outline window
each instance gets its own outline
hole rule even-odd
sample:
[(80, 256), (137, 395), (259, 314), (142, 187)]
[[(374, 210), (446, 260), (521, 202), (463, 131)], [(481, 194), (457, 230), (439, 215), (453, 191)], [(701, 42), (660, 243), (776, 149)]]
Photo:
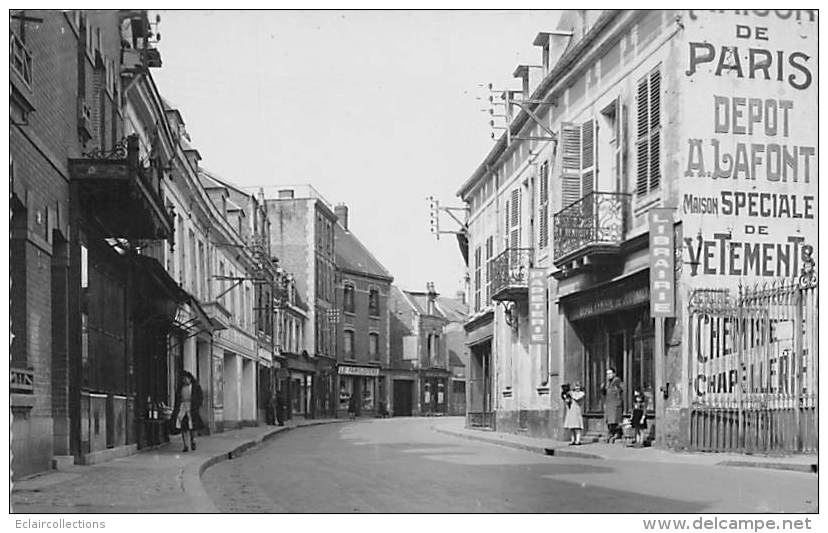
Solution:
[(636, 146), (637, 152), (636, 195), (645, 196), (660, 186), (660, 89), (661, 75), (658, 68), (639, 81), (637, 88), (636, 104), (637, 108), (637, 125)]
[(196, 250), (196, 242), (194, 230), (189, 230), (189, 237), (188, 246), (189, 260), (190, 264), (188, 286), (190, 291), (197, 294), (198, 279), (196, 269), (197, 269)]
[(452, 381), (452, 385), (453, 393), (456, 394), (465, 394), (466, 385), (465, 381)]
[(354, 297), (355, 289), (352, 283), (346, 283), (344, 286), (343, 301), (343, 305), (344, 311), (350, 313), (354, 313), (355, 311)]
[(489, 236), (486, 240), (485, 253), (486, 264), (485, 301), (485, 305), (488, 305), (491, 300), (491, 294), (493, 271), (492, 265), (493, 257), (493, 236)]
[(376, 361), (380, 360), (379, 343), (379, 337), (378, 333), (373, 333), (369, 333), (369, 355), (371, 359)]
[(369, 315), (377, 318), (380, 314), (379, 291), (377, 288), (370, 288), (369, 293)]
[(479, 246), (475, 248), (474, 263), (474, 295), (475, 293), (474, 307), (475, 311), (479, 311), (481, 307), (481, 266), (482, 262), (481, 247)]
[(539, 201), (538, 217), (539, 219), (539, 239), (538, 237), (539, 248), (547, 248), (549, 240), (549, 211), (548, 207), (549, 195), (548, 179), (549, 171), (549, 165), (548, 161), (544, 161), (541, 165), (538, 179)]
[(513, 248), (519, 248), (521, 243), (521, 192), (519, 186), (511, 191), (510, 200), (506, 202), (506, 234), (507, 242), (506, 247)]
[(569, 123), (562, 125), (563, 148), (562, 155), (562, 208), (567, 207), (593, 192), (597, 174), (597, 158), (596, 125), (594, 119), (589, 119), (580, 125)]
[(353, 359), (354, 357), (354, 331), (350, 330), (345, 330), (344, 333), (343, 351), (346, 358)]

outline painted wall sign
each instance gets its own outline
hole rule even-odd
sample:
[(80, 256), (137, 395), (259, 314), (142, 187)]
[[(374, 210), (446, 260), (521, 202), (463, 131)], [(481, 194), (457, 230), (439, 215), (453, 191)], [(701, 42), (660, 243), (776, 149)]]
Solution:
[(812, 10), (693, 10), (686, 17), (684, 63), (680, 68), (681, 98), (687, 113), (681, 127), (679, 172), (680, 196), (678, 208), (683, 227), (683, 261), (682, 280), (691, 288), (711, 287), (736, 289), (737, 284), (771, 278), (792, 278), (798, 276), (804, 254), (816, 256), (817, 216), (817, 13)]
[(530, 340), (530, 344), (547, 344), (547, 273), (546, 269), (540, 269), (530, 268), (528, 280), (529, 302)]
[(675, 254), (673, 208), (653, 208), (648, 212), (649, 232), (650, 288), (650, 312), (652, 317), (675, 317)]
[(338, 366), (338, 374), (341, 375), (368, 376), (379, 376), (379, 368), (375, 367), (368, 367), (346, 366)]

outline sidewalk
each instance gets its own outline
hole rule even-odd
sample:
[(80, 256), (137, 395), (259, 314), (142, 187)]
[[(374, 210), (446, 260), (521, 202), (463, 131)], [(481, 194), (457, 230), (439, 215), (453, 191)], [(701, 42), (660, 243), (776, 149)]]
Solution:
[(210, 466), (233, 457), (285, 431), (298, 427), (345, 422), (341, 419), (289, 420), (284, 427), (262, 426), (239, 429), (197, 438), (197, 452), (182, 453), (181, 437), (173, 436), (170, 443), (160, 448), (103, 463), (87, 466), (74, 465), (14, 483), (10, 500), (12, 513), (213, 513), (218, 512), (202, 486), (201, 475)]
[(677, 463), (707, 466), (732, 466), (765, 468), (817, 473), (818, 469), (818, 454), (804, 454), (772, 456), (723, 453), (683, 452), (654, 448), (632, 448), (619, 443), (612, 444), (602, 443), (586, 443), (580, 446), (570, 446), (568, 441), (561, 441), (476, 429), (465, 429), (465, 420), (461, 416), (437, 420), (432, 426), (434, 430), (441, 433), (557, 457), (563, 457), (617, 461), (644, 461), (650, 463)]

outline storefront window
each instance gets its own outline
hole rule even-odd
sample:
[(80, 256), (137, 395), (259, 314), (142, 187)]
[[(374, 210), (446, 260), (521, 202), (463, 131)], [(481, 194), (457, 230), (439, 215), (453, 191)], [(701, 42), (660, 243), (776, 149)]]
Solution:
[(367, 377), (363, 377), (362, 380), (362, 408), (368, 410), (373, 409), (374, 405), (374, 388), (375, 382), (374, 378)]
[(341, 376), (340, 377), (339, 409), (343, 410), (347, 410), (351, 396), (353, 392), (353, 383), (351, 377)]

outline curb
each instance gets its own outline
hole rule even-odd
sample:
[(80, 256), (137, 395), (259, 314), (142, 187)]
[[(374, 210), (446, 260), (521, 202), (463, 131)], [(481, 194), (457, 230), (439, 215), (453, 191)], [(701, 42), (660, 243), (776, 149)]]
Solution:
[[(586, 452), (578, 452), (563, 448), (547, 447), (513, 442), (481, 436), (467, 434), (439, 428), (432, 426), (432, 431), (470, 440), (474, 440), (550, 456), (585, 459), (607, 460), (607, 457)], [(802, 464), (771, 462), (759, 462), (735, 460), (727, 460), (711, 464), (711, 466), (740, 467), (761, 468), (801, 472), (818, 474), (818, 464)]]
[(597, 459), (602, 460), (606, 458), (598, 455), (585, 452), (577, 452), (566, 449), (555, 448), (512, 442), (499, 439), (486, 438), (481, 436), (474, 436), (466, 434), (438, 428), (432, 426), (432, 429), (437, 432), (465, 439), (485, 442), (539, 454), (560, 457), (566, 457), (588, 459)]
[(204, 472), (211, 467), (224, 461), (231, 460), (240, 456), (247, 451), (273, 438), (281, 433), (300, 428), (346, 422), (343, 420), (331, 420), (310, 423), (294, 426), (285, 426), (277, 427), (253, 439), (245, 441), (228, 451), (211, 456), (200, 462), (196, 461), (186, 466), (183, 472), (182, 486), (184, 491), (189, 494), (194, 503), (190, 513), (219, 513), (203, 486), (201, 479)]

